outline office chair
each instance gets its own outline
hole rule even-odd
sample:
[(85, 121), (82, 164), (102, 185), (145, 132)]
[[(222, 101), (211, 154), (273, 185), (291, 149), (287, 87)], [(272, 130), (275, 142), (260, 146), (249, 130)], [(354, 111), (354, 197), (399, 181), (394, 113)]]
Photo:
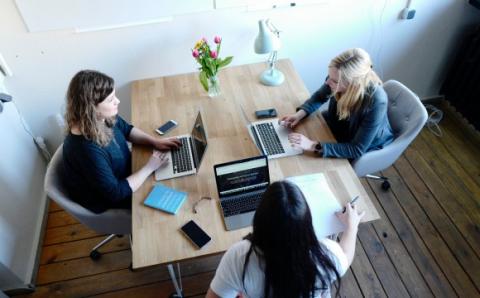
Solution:
[(96, 232), (100, 234), (111, 234), (98, 244), (91, 250), (90, 254), (91, 260), (96, 260), (100, 258), (101, 254), (98, 249), (113, 239), (113, 238), (131, 234), (131, 211), (124, 209), (113, 209), (97, 214), (85, 208), (73, 201), (69, 198), (64, 184), (62, 180), (63, 175), (63, 145), (60, 145), (51, 160), (47, 169), (44, 185), (45, 190), (48, 196), (52, 199), (67, 212), (80, 222)]
[(388, 97), (388, 118), (394, 134), (394, 141), (381, 149), (368, 152), (353, 161), (352, 166), (355, 171), (357, 176), (383, 180), (382, 189), (387, 190), (391, 187), (387, 177), (371, 175), (373, 173), (381, 171), (391, 166), (415, 138), (426, 123), (428, 116), (427, 111), (418, 97), (410, 90), (405, 86), (399, 82), (394, 80), (389, 80), (383, 85)]

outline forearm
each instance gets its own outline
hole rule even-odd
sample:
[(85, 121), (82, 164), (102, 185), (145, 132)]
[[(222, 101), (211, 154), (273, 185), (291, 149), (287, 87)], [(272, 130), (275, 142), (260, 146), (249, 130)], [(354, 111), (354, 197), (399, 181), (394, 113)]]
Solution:
[(133, 143), (135, 144), (146, 145), (153, 145), (154, 141), (154, 137), (150, 135), (135, 127), (131, 130), (128, 140)]
[(132, 192), (135, 192), (143, 183), (150, 175), (154, 170), (155, 169), (151, 168), (148, 164), (146, 164), (139, 170), (128, 177), (127, 178), (129, 185), (132, 190)]
[(342, 235), (339, 244), (346, 255), (349, 263), (350, 266), (352, 262), (354, 257), (355, 252), (356, 238), (358, 227), (349, 227)]

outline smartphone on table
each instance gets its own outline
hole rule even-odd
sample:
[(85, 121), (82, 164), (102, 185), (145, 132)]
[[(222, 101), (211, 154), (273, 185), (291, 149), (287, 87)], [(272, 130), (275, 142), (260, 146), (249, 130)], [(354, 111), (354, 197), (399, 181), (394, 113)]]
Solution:
[(166, 123), (159, 127), (155, 130), (158, 134), (163, 135), (178, 125), (177, 122), (173, 120), (170, 120), (166, 122)]
[(208, 243), (211, 239), (211, 237), (207, 234), (192, 220), (189, 221), (189, 222), (184, 225), (180, 229), (183, 233), (196, 247), (200, 249), (201, 248)]
[(275, 117), (277, 116), (277, 113), (275, 109), (273, 108), (270, 109), (258, 110), (255, 112), (256, 117), (259, 119)]

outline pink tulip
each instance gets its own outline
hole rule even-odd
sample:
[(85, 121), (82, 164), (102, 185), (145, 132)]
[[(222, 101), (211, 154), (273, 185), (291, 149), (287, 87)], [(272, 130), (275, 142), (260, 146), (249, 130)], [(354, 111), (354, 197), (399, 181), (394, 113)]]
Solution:
[(216, 44), (220, 44), (222, 39), (220, 36), (216, 36), (214, 37), (214, 41)]
[(192, 56), (196, 58), (200, 57), (199, 56), (199, 51), (196, 49), (195, 48), (192, 52)]
[(218, 55), (216, 51), (211, 51), (210, 54), (211, 58), (215, 58), (213, 59), (217, 58)]

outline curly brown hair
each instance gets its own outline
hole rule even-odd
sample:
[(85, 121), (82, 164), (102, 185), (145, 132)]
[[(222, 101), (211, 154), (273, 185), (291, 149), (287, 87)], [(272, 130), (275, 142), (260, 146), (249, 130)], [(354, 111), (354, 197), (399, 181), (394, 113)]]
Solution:
[(67, 125), (67, 134), (74, 127), (78, 127), (81, 133), (86, 139), (91, 140), (103, 147), (109, 144), (113, 137), (112, 127), (114, 126), (116, 117), (102, 120), (97, 117), (96, 106), (114, 91), (114, 79), (100, 72), (92, 70), (82, 70), (75, 75), (70, 82), (66, 96), (66, 109), (65, 118)]

